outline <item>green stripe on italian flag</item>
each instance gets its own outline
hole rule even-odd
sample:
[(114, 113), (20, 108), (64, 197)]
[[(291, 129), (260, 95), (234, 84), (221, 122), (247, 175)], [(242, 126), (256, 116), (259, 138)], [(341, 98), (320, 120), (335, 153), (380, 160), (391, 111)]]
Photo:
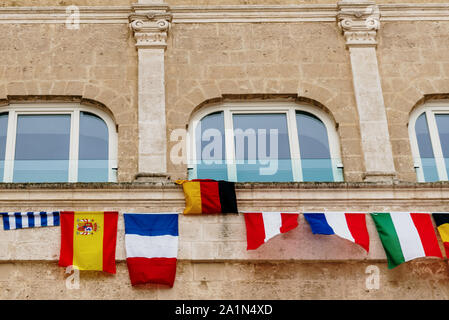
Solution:
[(416, 258), (432, 256), (442, 258), (442, 254), (438, 242), (432, 222), (430, 214), (423, 213), (393, 212), (391, 213), (370, 213), (373, 219), (383, 246), (385, 250), (388, 262), (388, 268), (392, 269), (400, 264)]

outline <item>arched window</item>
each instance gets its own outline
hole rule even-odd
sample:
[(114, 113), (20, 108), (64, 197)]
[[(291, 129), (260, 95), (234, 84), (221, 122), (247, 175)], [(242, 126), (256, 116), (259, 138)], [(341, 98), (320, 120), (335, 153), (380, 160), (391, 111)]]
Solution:
[(32, 182), (114, 182), (117, 178), (117, 135), (115, 125), (109, 116), (104, 112), (95, 108), (78, 104), (60, 103), (29, 104), (14, 104), (0, 108), (0, 181), (7, 182), (27, 183)]
[(205, 178), (243, 182), (279, 182), (302, 181), (343, 181), (342, 167), (340, 157), (340, 150), (335, 125), (326, 113), (313, 106), (282, 102), (243, 102), (239, 103), (227, 103), (202, 110), (194, 115), (189, 127), (189, 178)]
[(414, 110), (410, 117), (409, 132), (417, 177), (418, 182), (444, 181), (448, 181), (449, 157), (449, 102), (445, 101), (434, 101), (426, 104)]

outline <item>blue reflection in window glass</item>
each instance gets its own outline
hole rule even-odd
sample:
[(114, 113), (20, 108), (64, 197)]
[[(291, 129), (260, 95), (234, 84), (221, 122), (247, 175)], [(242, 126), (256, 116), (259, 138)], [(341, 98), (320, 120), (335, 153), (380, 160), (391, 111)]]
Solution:
[(6, 142), (8, 123), (8, 113), (3, 113), (1, 114), (0, 115), (0, 182), (4, 181), (3, 180), (4, 174), (4, 162), (5, 158)]
[(415, 131), (423, 170), (425, 182), (438, 181), (439, 179), (438, 174), (430, 137), (427, 121), (426, 114), (424, 113), (417, 118), (415, 125)]
[(79, 157), (78, 168), (78, 182), (108, 182), (109, 154), (109, 137), (108, 128), (105, 122), (99, 117), (91, 113), (85, 112), (81, 112), (80, 115)]
[(441, 146), (443, 155), (445, 162), (446, 171), (449, 175), (449, 114), (437, 114), (435, 115)]
[(70, 115), (19, 115), (17, 121), (17, 125), (13, 182), (67, 182), (68, 178), (70, 135), (71, 120)]
[(320, 182), (327, 181), (334, 181), (331, 158), (330, 155), (328, 135), (326, 127), (320, 119), (309, 113), (297, 111), (296, 116), (301, 157), (302, 170), (303, 176), (303, 181), (316, 181)]
[(198, 161), (196, 168), (197, 168), (197, 178), (202, 179), (228, 180), (227, 169), (227, 164), (225, 160), (225, 141), (224, 118), (223, 112), (216, 112), (203, 117), (196, 129), (195, 137), (196, 139), (196, 158)]
[(234, 135), (237, 175), (237, 181), (242, 182), (249, 182), (253, 181), (262, 182), (284, 182), (293, 181), (291, 158), (286, 114), (233, 114)]

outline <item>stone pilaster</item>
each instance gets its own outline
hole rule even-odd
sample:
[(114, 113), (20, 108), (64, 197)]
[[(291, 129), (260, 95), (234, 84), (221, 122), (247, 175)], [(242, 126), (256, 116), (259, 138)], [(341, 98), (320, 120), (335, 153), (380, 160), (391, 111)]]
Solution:
[(165, 87), (164, 54), (167, 43), (167, 38), (172, 18), (168, 5), (161, 3), (149, 3), (145, 2), (133, 5), (133, 13), (129, 16), (130, 26), (133, 30), (138, 52), (138, 114), (139, 136), (139, 152), (137, 180), (146, 181), (165, 180), (167, 168), (167, 148), (165, 102)]
[(392, 181), (395, 177), (395, 170), (389, 134), (377, 60), (376, 52), (377, 40), (377, 31), (380, 27), (380, 17), (379, 8), (371, 1), (362, 1), (346, 0), (338, 3), (339, 12), (337, 17), (339, 26), (346, 40), (346, 44), (349, 50), (353, 77), (354, 88), (359, 117), (361, 135), (365, 166), (365, 181)]

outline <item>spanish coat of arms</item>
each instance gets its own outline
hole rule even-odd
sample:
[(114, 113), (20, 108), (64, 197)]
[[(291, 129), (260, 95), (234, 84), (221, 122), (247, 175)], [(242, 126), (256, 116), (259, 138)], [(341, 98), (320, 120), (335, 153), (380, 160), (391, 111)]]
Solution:
[(98, 226), (94, 219), (77, 219), (77, 234), (84, 235), (92, 235), (98, 230)]

